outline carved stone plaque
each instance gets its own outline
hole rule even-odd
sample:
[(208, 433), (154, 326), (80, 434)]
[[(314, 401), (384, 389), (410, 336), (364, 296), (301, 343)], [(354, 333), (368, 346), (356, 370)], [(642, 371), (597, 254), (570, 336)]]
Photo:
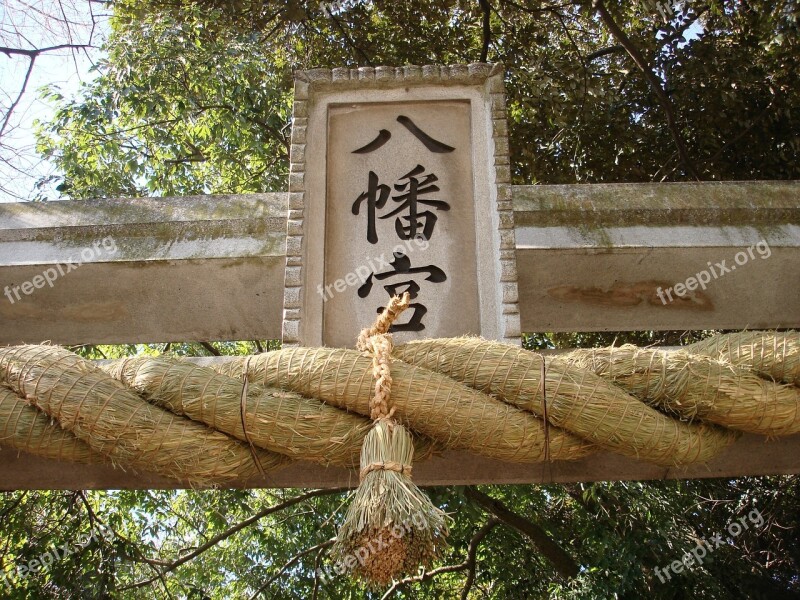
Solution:
[(465, 66), (315, 70), (299, 73), (296, 80), (291, 159), (284, 324), (284, 343), (352, 347), (361, 328), (369, 325), (391, 296), (409, 292), (412, 304), (393, 327), (396, 343), (418, 338), (475, 334), (494, 339), (512, 340), (519, 336), (513, 222), (501, 67), (480, 64)]

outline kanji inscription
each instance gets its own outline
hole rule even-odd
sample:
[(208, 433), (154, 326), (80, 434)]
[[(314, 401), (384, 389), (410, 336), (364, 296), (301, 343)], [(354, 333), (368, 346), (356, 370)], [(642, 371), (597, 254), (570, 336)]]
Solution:
[(330, 346), (351, 345), (355, 323), (369, 324), (391, 295), (409, 292), (412, 300), (411, 309), (392, 327), (398, 341), (424, 336), (445, 336), (480, 332), (475, 251), (476, 245), (470, 117), (468, 101), (429, 101), (331, 105), (328, 110), (326, 235), (323, 294), (323, 342)]
[(408, 292), (412, 306), (392, 326), (397, 343), (420, 338), (473, 334), (517, 344), (520, 336), (511, 180), (502, 64), (475, 63), (467, 65), (416, 65), (321, 69), (296, 72), (289, 170), (283, 334), (284, 345), (353, 347), (360, 329), (372, 323), (391, 296)]

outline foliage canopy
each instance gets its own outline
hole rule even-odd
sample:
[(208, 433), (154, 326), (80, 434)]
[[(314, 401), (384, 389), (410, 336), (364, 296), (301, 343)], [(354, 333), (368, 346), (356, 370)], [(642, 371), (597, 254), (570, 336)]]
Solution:
[[(515, 183), (755, 179), (800, 178), (799, 2), (781, 1), (638, 2), (436, 1), (346, 0), (332, 4), (295, 0), (278, 4), (244, 0), (119, 0), (115, 4), (107, 56), (78, 98), (63, 98), (55, 88), (46, 93), (60, 105), (53, 121), (39, 125), (39, 149), (63, 170), (60, 195), (73, 198), (273, 191), (285, 188), (294, 68), (502, 61), (505, 65)], [(394, 596), (436, 598), (637, 597), (800, 598), (799, 486), (797, 477), (778, 478), (485, 487), (481, 489), (566, 549), (582, 567), (575, 581), (562, 581), (530, 541), (502, 524), (464, 488), (431, 490), (434, 503), (457, 516), (443, 568), (397, 586)], [(342, 513), (343, 492), (313, 495), (291, 504), (302, 491), (152, 491), (14, 492), (0, 496), (0, 566), (6, 573), (102, 523), (115, 532), (110, 539), (95, 539), (76, 552), (16, 581), (4, 594), (12, 598), (158, 597), (205, 598), (362, 598), (362, 590), (346, 577), (328, 577), (327, 551)], [(655, 573), (756, 507), (765, 518), (764, 526), (750, 528), (698, 566), (662, 583)], [(610, 343), (604, 334), (566, 339), (539, 335), (527, 338), (528, 345)], [(143, 351), (134, 347), (96, 348), (95, 356)], [(253, 351), (240, 343), (216, 346), (224, 353)], [(261, 510), (264, 516), (248, 527), (237, 527)], [(634, 341), (677, 341), (646, 334)], [(172, 351), (192, 354), (194, 347), (178, 344)]]
[(799, 2), (789, 1), (682, 3), (543, 3), (441, 1), (437, 2), (345, 1), (330, 4), (293, 1), (279, 5), (243, 0), (215, 0), (196, 4), (183, 0), (120, 1), (115, 4), (107, 59), (98, 65), (98, 75), (76, 100), (61, 98), (54, 88), (47, 93), (61, 105), (54, 120), (40, 127), (39, 148), (65, 172), (59, 189), (67, 197), (166, 195), (278, 191), (286, 187), (293, 70), (316, 67), (474, 62), (484, 58), (506, 64), (513, 174), (516, 183), (628, 182), (632, 181), (790, 179), (800, 177), (800, 91)]

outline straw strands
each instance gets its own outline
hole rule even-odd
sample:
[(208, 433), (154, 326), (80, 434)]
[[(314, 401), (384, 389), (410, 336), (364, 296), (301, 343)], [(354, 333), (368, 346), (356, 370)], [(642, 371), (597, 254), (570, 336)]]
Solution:
[(590, 370), (621, 387), (638, 398), (687, 419), (697, 418), (741, 431), (773, 436), (794, 434), (800, 431), (800, 389), (790, 385), (780, 385), (764, 379), (752, 372), (705, 356), (690, 354), (681, 350), (668, 352), (626, 345), (619, 347), (572, 351), (563, 358), (578, 367)]
[(80, 463), (102, 463), (107, 461), (103, 455), (93, 452), (91, 448), (68, 431), (62, 429), (56, 421), (52, 420), (7, 388), (0, 386), (0, 446), (9, 446), (43, 458)]
[[(735, 334), (670, 352), (627, 346), (577, 351), (550, 359), (526, 350), (476, 338), (422, 340), (394, 348), (388, 331), (392, 319), (409, 301), (394, 298), (375, 325), (359, 336), (360, 351), (323, 348), (293, 348), (231, 360), (208, 368), (168, 358), (139, 357), (117, 361), (100, 368), (66, 350), (51, 346), (19, 346), (0, 349), (0, 443), (49, 458), (79, 462), (106, 461), (121, 467), (154, 472), (191, 484), (240, 484), (297, 459), (349, 467), (360, 464), (360, 483), (332, 549), (357, 576), (378, 587), (431, 563), (444, 551), (450, 520), (412, 481), (415, 436), (423, 448), (440, 447), (466, 450), (502, 461), (526, 463), (582, 458), (598, 447), (666, 466), (708, 462), (745, 431), (774, 436), (800, 432), (800, 387), (775, 381), (798, 382), (798, 334)], [(679, 417), (675, 420), (647, 403)]]
[(216, 372), (210, 368), (168, 358), (137, 357), (115, 361), (102, 367), (110, 374), (154, 403), (180, 415), (185, 415), (236, 438), (294, 458), (312, 461), (325, 465), (357, 466), (363, 441), (372, 423), (367, 419), (294, 393), (250, 384), (245, 391), (242, 381)]
[[(360, 460), (360, 483), (336, 539), (333, 551), (346, 561), (355, 552), (360, 563), (355, 572), (373, 586), (382, 585), (418, 570), (421, 565), (428, 566), (444, 549), (448, 532), (445, 513), (434, 505), (412, 480), (413, 445), (411, 433), (394, 418), (395, 409), (392, 405), (391, 392), (393, 385), (392, 335), (388, 332), (396, 318), (410, 306), (411, 295), (407, 291), (400, 297), (394, 296), (377, 318), (373, 326), (363, 329), (358, 337), (356, 348), (372, 357), (372, 374), (375, 380), (375, 393), (370, 402), (370, 416), (374, 424), (364, 442)], [(377, 536), (389, 535), (398, 528), (404, 535), (388, 537), (392, 543), (381, 545), (373, 552), (364, 557), (363, 543)], [(417, 529), (406, 528), (413, 521)]]
[(259, 473), (259, 466), (265, 470), (271, 470), (286, 462), (283, 456), (263, 450), (256, 450), (208, 427), (149, 404), (89, 362), (66, 350), (55, 346), (18, 346), (0, 349), (0, 379), (20, 396), (57, 421), (96, 452), (108, 456), (112, 462), (144, 471), (153, 471), (190, 483), (206, 484), (249, 479)]
[(706, 355), (731, 364), (751, 370), (765, 378), (780, 382), (791, 383), (800, 387), (800, 335), (797, 331), (781, 332), (770, 332), (752, 331), (719, 335), (684, 347), (683, 350), (689, 353)]
[[(547, 433), (543, 422), (525, 411), (501, 402), (438, 373), (394, 360), (392, 364), (392, 407), (396, 410), (395, 417), (412, 429), (439, 441), (446, 448), (463, 449), (508, 462), (529, 463), (551, 460), (572, 460), (590, 453), (590, 444), (560, 429), (551, 427)], [(247, 367), (249, 379), (253, 382), (286, 389), (322, 400), (334, 406), (364, 415), (370, 415), (370, 401), (374, 392), (372, 359), (352, 350), (321, 348), (291, 348), (250, 357)], [(247, 359), (237, 359), (214, 368), (224, 372), (240, 373)]]
[(395, 348), (393, 356), (406, 362), (434, 370), (541, 417), (546, 416), (549, 422), (611, 451), (667, 466), (704, 462), (716, 455), (738, 437), (734, 432), (703, 424), (690, 424), (675, 420), (655, 410), (589, 371), (571, 366), (566, 360), (549, 359), (522, 349), (473, 337), (415, 341)]
[(438, 557), (446, 546), (449, 517), (433, 504), (402, 469), (403, 465), (412, 465), (414, 451), (411, 436), (403, 427), (381, 418), (367, 436), (361, 453), (361, 465), (400, 465), (400, 469), (375, 469), (365, 473), (349, 507), (332, 552), (343, 561), (352, 556), (357, 560), (352, 570), (354, 576), (362, 578), (372, 585), (383, 586), (402, 573), (414, 573), (421, 565), (428, 566)]
[[(683, 350), (667, 352), (630, 346), (578, 351), (552, 358), (478, 339), (433, 340), (416, 342), (395, 348), (391, 365), (391, 403), (397, 419), (412, 429), (418, 448), (457, 448), (512, 462), (576, 459), (599, 447), (664, 465), (708, 461), (742, 430), (774, 436), (800, 432), (800, 386), (776, 384), (773, 379), (796, 380), (798, 333), (751, 332), (725, 336), (687, 348), (692, 352), (709, 352), (731, 363)], [(292, 458), (316, 460), (324, 464), (354, 465), (369, 426), (370, 399), (375, 391), (371, 357), (347, 350), (299, 348), (234, 359), (214, 367), (230, 376), (175, 360), (142, 358), (121, 361), (108, 368), (126, 382), (124, 386), (92, 363), (54, 346), (19, 346), (0, 349), (0, 444), (49, 458), (79, 462), (107, 461), (123, 468), (153, 472), (190, 484), (207, 485), (242, 482), (287, 463)], [(680, 418), (676, 420), (644, 405), (643, 401)], [(246, 392), (240, 380), (246, 368), (249, 381)]]

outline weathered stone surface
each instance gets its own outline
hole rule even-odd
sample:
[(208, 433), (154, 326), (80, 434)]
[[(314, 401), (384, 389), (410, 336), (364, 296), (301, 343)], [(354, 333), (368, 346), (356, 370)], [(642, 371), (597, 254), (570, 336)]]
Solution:
[[(324, 325), (323, 343), (332, 346), (352, 346), (359, 330), (373, 321), (377, 310), (391, 298), (384, 286), (399, 294), (413, 284), (413, 306), (397, 322), (401, 327), (420, 316), (424, 334), (443, 336), (480, 332), (475, 246), (476, 241), (469, 103), (463, 102), (435, 102), (370, 104), (364, 107), (353, 105), (329, 108), (327, 209), (325, 226)], [(399, 115), (407, 117), (427, 135), (455, 149), (451, 152), (434, 153), (397, 121)], [(384, 146), (366, 154), (352, 152), (372, 142), (382, 129), (391, 136)], [(411, 209), (402, 209), (414, 187), (419, 189), (418, 218), (409, 217)], [(372, 202), (380, 202), (384, 190), (383, 209), (369, 206), (370, 173), (373, 177)], [(419, 337), (412, 333), (397, 332), (397, 341)], [(418, 242), (414, 238), (430, 227), (429, 239)], [(410, 269), (430, 269), (419, 274), (396, 272)], [(429, 282), (438, 273), (446, 280)], [(370, 222), (374, 230), (374, 239), (369, 241)], [(400, 213), (387, 219), (383, 217), (398, 209)], [(393, 256), (395, 250), (404, 256)]]
[[(501, 281), (513, 286), (515, 256), (501, 230), (514, 228), (509, 186), (510, 176), (501, 66), (478, 64), (473, 65), (384, 67), (332, 70), (330, 79), (317, 73), (299, 76), (309, 83), (307, 104), (295, 104), (306, 145), (292, 154), (303, 157), (303, 163), (293, 163), (290, 176), (291, 207), (303, 217), (290, 214), (289, 233), (303, 232), (305, 243), (299, 256), (295, 243), (287, 253), (287, 265), (292, 265), (291, 285), (303, 286), (299, 336), (304, 345), (352, 346), (359, 330), (373, 321), (377, 310), (395, 294), (412, 293), (412, 307), (396, 324), (398, 342), (422, 336), (480, 334), (488, 338), (507, 339), (503, 314), (517, 314), (515, 294), (502, 293)], [(427, 243), (415, 243), (418, 236)]]
[[(524, 331), (558, 331), (799, 327), (800, 184), (793, 182), (544, 186), (513, 187), (516, 227), (502, 231), (503, 248), (516, 247), (521, 324)], [(286, 258), (287, 193), (262, 195), (0, 204), (0, 292), (34, 278), (55, 265), (64, 265), (109, 236), (118, 251), (95, 253), (74, 270), (13, 303), (0, 295), (0, 343), (118, 343), (279, 338), (281, 327), (285, 266), (300, 267), (300, 258)], [(729, 266), (737, 254), (762, 241), (769, 244), (769, 257), (755, 252), (752, 260), (681, 300), (662, 304), (656, 291), (666, 289), (725, 259)], [(506, 285), (500, 287), (504, 302), (513, 302), (516, 294)], [(302, 217), (302, 210), (291, 209), (292, 220)]]

